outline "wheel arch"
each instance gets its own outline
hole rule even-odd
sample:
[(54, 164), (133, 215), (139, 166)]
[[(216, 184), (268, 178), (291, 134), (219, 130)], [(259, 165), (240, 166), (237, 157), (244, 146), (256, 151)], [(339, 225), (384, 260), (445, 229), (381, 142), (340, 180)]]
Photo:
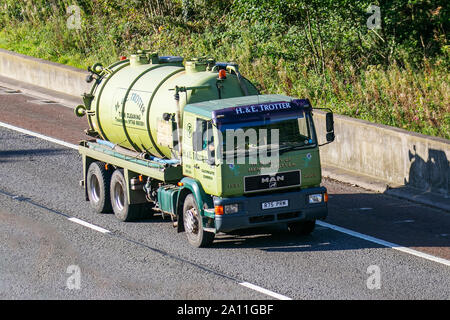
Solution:
[(178, 224), (177, 225), (178, 232), (184, 232), (183, 215), (183, 209), (184, 201), (189, 194), (193, 194), (201, 215), (202, 217), (204, 214), (204, 207), (209, 208), (213, 206), (213, 201), (212, 196), (206, 194), (199, 181), (189, 177), (185, 177), (180, 181), (183, 185), (178, 195), (177, 200), (176, 212)]

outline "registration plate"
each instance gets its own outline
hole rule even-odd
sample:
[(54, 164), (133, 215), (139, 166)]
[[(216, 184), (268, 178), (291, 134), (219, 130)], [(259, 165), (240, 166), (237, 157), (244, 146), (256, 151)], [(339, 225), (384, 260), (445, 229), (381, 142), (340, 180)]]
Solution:
[(286, 207), (289, 205), (289, 201), (287, 200), (277, 200), (279, 201), (263, 202), (262, 204), (262, 208), (263, 210), (268, 209), (278, 208), (282, 207)]

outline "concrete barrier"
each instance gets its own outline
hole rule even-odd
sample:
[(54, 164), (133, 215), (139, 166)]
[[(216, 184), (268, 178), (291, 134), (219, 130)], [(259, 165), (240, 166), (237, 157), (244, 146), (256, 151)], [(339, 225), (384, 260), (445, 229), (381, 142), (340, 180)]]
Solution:
[(91, 85), (85, 82), (85, 78), (88, 72), (80, 69), (28, 56), (5, 50), (0, 48), (0, 76), (11, 78), (27, 83), (78, 97), (85, 92), (89, 92)]
[[(398, 188), (407, 187), (412, 187), (423, 192), (430, 192), (442, 195), (449, 199), (450, 183), (450, 171), (449, 167), (450, 151), (450, 141), (448, 140), (409, 132), (404, 130), (339, 115), (335, 115), (335, 125), (336, 141), (321, 148), (321, 158), (323, 165), (341, 168), (359, 175), (367, 176), (383, 181), (388, 185)], [(0, 76), (12, 78), (41, 87), (79, 97), (83, 92), (89, 92), (91, 85), (85, 82), (87, 71), (31, 57), (0, 49)], [(325, 117), (323, 112), (316, 112), (316, 124), (319, 137), (323, 141), (325, 129)]]
[[(450, 141), (445, 139), (427, 136), (400, 129), (339, 115), (335, 115), (335, 127), (336, 141), (321, 148), (320, 155), (323, 164), (340, 168), (359, 174), (363, 174), (385, 182), (392, 187), (398, 188), (404, 186), (412, 187), (424, 192), (437, 193), (449, 198), (450, 184), (450, 171), (449, 167), (450, 151)], [(317, 131), (320, 136), (325, 130), (325, 118), (324, 113), (318, 113), (316, 119)]]

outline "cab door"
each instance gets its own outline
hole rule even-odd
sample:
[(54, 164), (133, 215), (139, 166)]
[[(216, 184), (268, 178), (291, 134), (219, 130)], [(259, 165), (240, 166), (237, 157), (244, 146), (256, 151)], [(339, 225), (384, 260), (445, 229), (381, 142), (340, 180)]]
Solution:
[(193, 165), (194, 171), (194, 178), (200, 181), (206, 193), (211, 194), (217, 194), (219, 182), (217, 179), (218, 167), (216, 164), (216, 149), (213, 127), (211, 120), (203, 119), (196, 116), (195, 125), (195, 131), (193, 135), (193, 147), (194, 161)]
[(190, 113), (185, 113), (183, 117), (183, 126), (182, 149), (182, 157), (183, 171), (183, 175), (188, 177), (195, 178), (194, 166), (196, 162), (194, 156), (195, 156), (194, 151), (194, 138), (196, 122), (196, 116)]

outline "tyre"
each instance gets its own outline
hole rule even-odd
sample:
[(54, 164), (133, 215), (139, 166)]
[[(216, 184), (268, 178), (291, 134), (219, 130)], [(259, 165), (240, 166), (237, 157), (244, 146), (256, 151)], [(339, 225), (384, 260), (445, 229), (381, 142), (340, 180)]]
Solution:
[(183, 209), (183, 221), (185, 230), (189, 243), (195, 247), (206, 247), (210, 246), (213, 242), (216, 233), (205, 231), (203, 228), (202, 218), (193, 194), (189, 194), (185, 199)]
[(89, 201), (92, 208), (98, 213), (102, 213), (111, 212), (112, 208), (111, 206), (110, 193), (110, 189), (111, 173), (105, 169), (105, 164), (102, 162), (94, 162), (89, 165), (86, 180), (87, 192)]
[(288, 224), (288, 231), (291, 233), (298, 235), (308, 235), (313, 232), (314, 228), (315, 228), (316, 220), (313, 220), (309, 221), (304, 221), (296, 222)]
[(127, 192), (127, 184), (124, 177), (122, 169), (116, 169), (112, 175), (111, 180), (110, 186), (111, 202), (112, 209), (116, 218), (124, 222), (135, 221), (142, 218), (146, 216), (151, 216), (151, 212), (150, 207), (147, 203), (141, 204), (129, 204)]

